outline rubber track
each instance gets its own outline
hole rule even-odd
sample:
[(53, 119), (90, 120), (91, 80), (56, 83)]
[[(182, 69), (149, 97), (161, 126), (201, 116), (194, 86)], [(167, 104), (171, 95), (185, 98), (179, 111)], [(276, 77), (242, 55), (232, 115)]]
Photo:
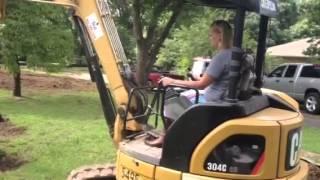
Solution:
[(69, 175), (67, 179), (68, 180), (116, 180), (116, 169), (114, 165), (106, 164), (108, 165), (96, 165), (84, 166), (72, 171)]

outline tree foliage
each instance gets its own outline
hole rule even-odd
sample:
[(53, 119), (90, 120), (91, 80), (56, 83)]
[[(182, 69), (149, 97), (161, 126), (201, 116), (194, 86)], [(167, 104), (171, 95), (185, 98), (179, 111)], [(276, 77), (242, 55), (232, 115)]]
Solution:
[[(268, 46), (272, 46), (277, 45), (288, 42), (293, 40), (294, 36), (294, 35), (291, 28), (297, 21), (299, 16), (299, 12), (297, 3), (293, 0), (283, 0), (279, 1), (279, 14), (276, 18), (272, 18), (270, 21), (268, 31), (268, 35), (267, 40)], [(246, 25), (248, 36), (249, 39), (256, 40), (259, 33), (258, 31), (259, 29), (259, 19), (260, 19), (258, 15), (254, 13), (250, 13), (247, 18), (246, 21)]]
[(209, 27), (212, 22), (217, 19), (228, 19), (228, 17), (231, 17), (231, 14), (224, 11), (214, 9), (210, 8), (201, 7), (197, 7), (192, 10), (193, 14), (189, 16), (188, 20), (184, 19), (184, 21), (181, 26), (173, 31), (172, 36), (168, 39), (166, 41), (158, 56), (158, 64), (169, 70), (175, 69), (181, 73), (185, 73), (192, 63), (192, 58), (199, 56), (211, 56), (215, 52), (212, 48), (209, 41), (208, 37), (209, 31)]
[(8, 1), (7, 8), (7, 15), (4, 22), (4, 26), (1, 30), (1, 43), (2, 47), (1, 50), (5, 64), (11, 73), (15, 73), (19, 70), (16, 61), (21, 57), (26, 57), (28, 67), (35, 68), (43, 68), (49, 71), (53, 71), (58, 70), (72, 60), (74, 52), (74, 39), (69, 20), (65, 9), (44, 4), (31, 3), (21, 0), (16, 0), (12, 1)]
[[(213, 52), (212, 48), (211, 48), (207, 38), (208, 28), (212, 21), (219, 19), (228, 20), (232, 25), (234, 14), (233, 12), (220, 11), (209, 8), (201, 7), (190, 9), (191, 16), (184, 20), (181, 26), (172, 33), (172, 36), (167, 39), (159, 55), (159, 60), (157, 63), (169, 69), (176, 69), (180, 72), (185, 72), (192, 62), (192, 58), (196, 56), (211, 56)], [(279, 15), (276, 19), (272, 19), (269, 25), (269, 30), (267, 42), (269, 46), (277, 45), (291, 41), (293, 38), (297, 38), (292, 30), (293, 27), (299, 19), (299, 7), (295, 0), (283, 0), (278, 2), (280, 11)], [(259, 21), (260, 19), (258, 15), (254, 13), (247, 13), (247, 17), (245, 21), (245, 29), (243, 43), (243, 48), (246, 49), (256, 50), (257, 44), (259, 25)]]
[(305, 27), (304, 32), (306, 32), (310, 35), (308, 36), (313, 38), (311, 40), (311, 45), (305, 53), (309, 55), (320, 57), (320, 21), (319, 17), (320, 11), (320, 1), (318, 0), (306, 0), (302, 5), (301, 9), (303, 17), (301, 21), (298, 22), (300, 26), (304, 26)]
[[(147, 81), (147, 74), (151, 69), (162, 46), (164, 41), (168, 37), (171, 30), (174, 26), (183, 8), (184, 0), (178, 0), (174, 1), (166, 0), (152, 0), (148, 1), (142, 0), (122, 0), (118, 1), (114, 0), (112, 5), (115, 12), (119, 15), (117, 23), (122, 25), (120, 31), (133, 33), (134, 40), (136, 48), (137, 77), (138, 85), (144, 85)], [(130, 36), (124, 35), (122, 33), (121, 37), (131, 46), (131, 40)], [(126, 50), (129, 54), (133, 54), (131, 50)]]

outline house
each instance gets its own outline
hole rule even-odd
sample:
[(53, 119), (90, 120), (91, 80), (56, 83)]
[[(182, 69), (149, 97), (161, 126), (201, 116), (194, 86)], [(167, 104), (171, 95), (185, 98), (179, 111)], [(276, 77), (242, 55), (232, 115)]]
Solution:
[(309, 42), (310, 38), (306, 38), (304, 39), (303, 39), (287, 43), (271, 47), (267, 49), (267, 54), (270, 56), (281, 58), (282, 58), (284, 62), (289, 62), (293, 63), (298, 62), (310, 62), (312, 58), (313, 57), (304, 54), (304, 53), (308, 48), (311, 44), (311, 42)]

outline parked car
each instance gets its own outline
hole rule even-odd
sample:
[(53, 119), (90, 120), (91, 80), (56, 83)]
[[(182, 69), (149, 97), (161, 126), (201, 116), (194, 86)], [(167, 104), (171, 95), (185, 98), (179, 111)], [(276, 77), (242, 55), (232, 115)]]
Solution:
[(274, 69), (264, 80), (264, 84), (265, 88), (273, 89), (284, 92), (294, 98), (298, 101), (304, 103), (304, 106), (307, 112), (315, 114), (320, 113), (320, 65), (307, 64), (301, 63), (286, 63), (288, 64), (283, 64)]

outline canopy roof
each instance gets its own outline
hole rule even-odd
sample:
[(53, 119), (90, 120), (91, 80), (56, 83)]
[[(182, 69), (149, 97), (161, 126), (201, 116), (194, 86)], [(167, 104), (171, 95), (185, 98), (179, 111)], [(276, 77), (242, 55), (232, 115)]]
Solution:
[(223, 8), (232, 9), (242, 8), (248, 11), (250, 11), (258, 13), (258, 14), (270, 17), (275, 17), (278, 13), (278, 0), (186, 0), (192, 3), (196, 3), (197, 4), (211, 6), (219, 8)]

